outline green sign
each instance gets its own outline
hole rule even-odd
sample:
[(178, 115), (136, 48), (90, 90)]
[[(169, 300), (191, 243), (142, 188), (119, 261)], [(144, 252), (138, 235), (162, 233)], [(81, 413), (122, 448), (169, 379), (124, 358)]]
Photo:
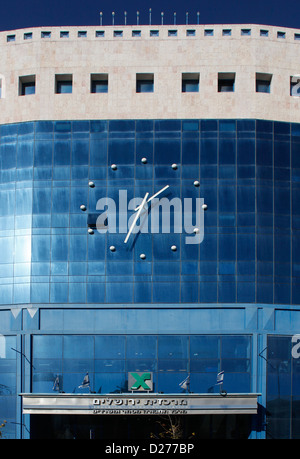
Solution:
[(133, 391), (152, 391), (153, 389), (153, 379), (152, 375), (154, 375), (150, 372), (132, 372), (128, 373), (128, 390)]

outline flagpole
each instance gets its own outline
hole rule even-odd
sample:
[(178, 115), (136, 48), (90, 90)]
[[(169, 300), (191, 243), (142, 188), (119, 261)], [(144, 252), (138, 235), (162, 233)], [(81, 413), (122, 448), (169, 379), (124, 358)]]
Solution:
[(217, 374), (217, 383), (214, 385), (219, 385), (220, 387), (220, 395), (223, 396), (227, 396), (227, 392), (224, 390), (223, 389), (224, 373), (224, 371), (222, 371)]
[(184, 390), (188, 390), (186, 391), (190, 392), (189, 388), (190, 382), (190, 375), (188, 375), (180, 384), (179, 382), (179, 386)]

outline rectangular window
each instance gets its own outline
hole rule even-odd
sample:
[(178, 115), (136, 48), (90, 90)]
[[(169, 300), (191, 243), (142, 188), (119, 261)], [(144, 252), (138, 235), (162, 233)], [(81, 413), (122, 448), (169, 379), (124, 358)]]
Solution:
[(260, 32), (260, 36), (264, 37), (268, 37), (269, 33), (269, 31), (267, 30), (261, 29)]
[(108, 91), (108, 74), (91, 74), (91, 93), (107, 93)]
[(141, 31), (139, 30), (133, 30), (132, 33), (132, 37), (140, 37), (141, 35)]
[(270, 74), (256, 73), (256, 92), (265, 93), (270, 93), (271, 91), (271, 86), (272, 74)]
[(26, 32), (28, 33), (24, 33), (24, 40), (32, 39), (32, 32)]
[(300, 40), (300, 34), (299, 33), (295, 33), (294, 36), (294, 40)]
[(148, 74), (144, 73), (146, 74), (137, 74), (136, 77), (136, 92), (139, 93), (149, 93), (154, 92), (154, 74)]
[(73, 80), (72, 75), (73, 74), (61, 74), (55, 76), (55, 93), (58, 94), (63, 94), (72, 93)]
[(290, 95), (293, 96), (300, 97), (300, 78), (297, 76), (291, 76), (290, 79)]
[(182, 92), (199, 92), (199, 73), (183, 73), (182, 76)]
[(7, 35), (7, 42), (14, 42), (16, 38), (16, 36), (14, 35)]
[(286, 34), (284, 33), (286, 32), (278, 31), (277, 34), (277, 38), (280, 38), (285, 39)]
[(186, 36), (194, 36), (196, 35), (196, 31), (194, 29), (190, 29), (186, 31)]
[(87, 32), (85, 31), (78, 31), (78, 38), (82, 38), (87, 37)]
[(115, 30), (114, 33), (114, 37), (123, 37), (123, 31), (121, 30)]
[(156, 37), (160, 36), (159, 35), (159, 30), (150, 30), (150, 36), (153, 37), (155, 36)]
[(168, 36), (177, 36), (177, 30), (168, 30)]
[(223, 29), (222, 34), (224, 36), (231, 36), (232, 31), (230, 30), (232, 29)]
[(104, 37), (105, 35), (105, 31), (96, 31), (95, 34), (96, 37)]
[(28, 75), (30, 76), (25, 76), (19, 77), (19, 95), (22, 96), (30, 95), (35, 94), (35, 75)]
[(61, 31), (60, 34), (60, 38), (69, 38), (69, 32), (67, 31)]
[(214, 34), (214, 30), (212, 29), (205, 29), (204, 32), (204, 36), (213, 36)]
[(41, 34), (41, 38), (51, 38), (51, 32), (46, 31), (42, 31)]
[(218, 92), (234, 92), (235, 88), (235, 73), (218, 73)]
[(251, 34), (251, 29), (241, 29), (241, 35), (244, 36), (250, 36)]

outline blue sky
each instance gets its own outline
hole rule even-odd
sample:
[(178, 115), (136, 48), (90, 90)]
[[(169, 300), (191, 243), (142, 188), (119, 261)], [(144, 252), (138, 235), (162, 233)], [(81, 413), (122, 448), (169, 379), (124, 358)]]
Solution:
[(136, 24), (136, 12), (139, 11), (140, 24), (149, 24), (149, 8), (152, 8), (152, 24), (159, 24), (161, 20), (161, 12), (164, 11), (164, 24), (173, 24), (174, 12), (176, 12), (177, 24), (184, 24), (186, 20), (186, 12), (188, 12), (189, 24), (197, 23), (197, 11), (200, 11), (200, 24), (225, 23), (251, 23), (300, 28), (299, 2), (295, 0), (285, 0), (284, 2), (276, 0), (208, 0), (204, 1), (188, 0), (181, 1), (175, 0), (121, 0), (100, 1), (92, 0), (7, 0), (2, 5), (0, 19), (0, 30), (30, 27), (47, 26), (95, 25), (99, 24), (99, 12), (103, 11), (103, 25), (112, 25), (112, 11), (115, 11), (115, 24), (124, 24), (124, 11), (127, 10), (127, 24)]

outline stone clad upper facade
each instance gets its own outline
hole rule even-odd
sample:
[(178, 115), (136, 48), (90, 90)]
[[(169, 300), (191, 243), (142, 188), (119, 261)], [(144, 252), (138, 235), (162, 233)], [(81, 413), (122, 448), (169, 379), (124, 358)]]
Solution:
[[(300, 30), (261, 25), (236, 25), (177, 25), (57, 27), (12, 30), (0, 32), (0, 77), (1, 81), (0, 124), (37, 120), (90, 119), (182, 119), (240, 118), (265, 119), (300, 123), (300, 98), (291, 96), (290, 77), (300, 75)], [(154, 85), (153, 92), (141, 94), (136, 91), (136, 74), (152, 75)], [(56, 75), (72, 76), (72, 94), (55, 94)], [(91, 93), (91, 74), (108, 76), (108, 89), (106, 93)], [(199, 76), (199, 87), (197, 92), (182, 92), (182, 74), (190, 74)], [(218, 73), (234, 75), (234, 92), (218, 92)], [(271, 80), (270, 93), (256, 92), (256, 74), (269, 75)], [(24, 97), (20, 96), (20, 80), (34, 76), (35, 93)]]

